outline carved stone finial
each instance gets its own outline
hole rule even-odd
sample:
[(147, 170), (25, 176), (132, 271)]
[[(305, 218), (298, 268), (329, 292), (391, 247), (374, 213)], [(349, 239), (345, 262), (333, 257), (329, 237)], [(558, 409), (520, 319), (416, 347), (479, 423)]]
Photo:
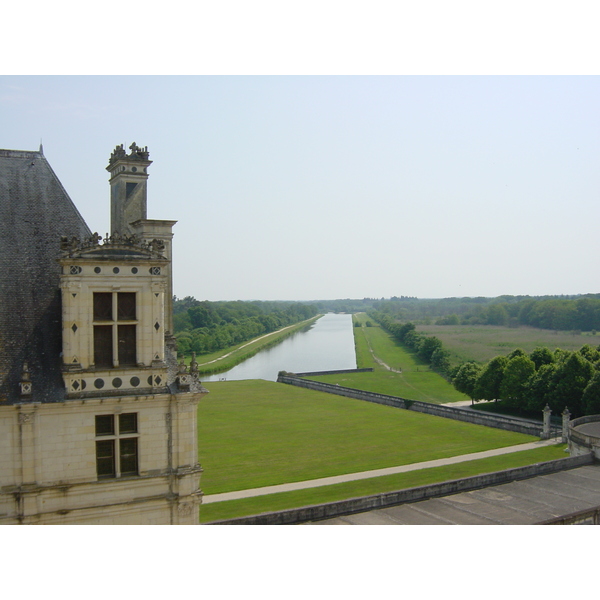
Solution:
[(198, 364), (196, 360), (196, 355), (194, 351), (192, 354), (192, 361), (191, 359), (189, 370), (190, 374), (198, 376)]
[(129, 148), (131, 152), (128, 158), (131, 158), (143, 160), (148, 160), (149, 153), (146, 146), (142, 150), (134, 141)]
[(20, 392), (22, 396), (30, 396), (32, 392), (32, 384), (30, 378), (30, 374), (27, 362), (24, 362), (22, 372), (20, 384)]
[(188, 372), (188, 368), (185, 364), (183, 357), (182, 357), (179, 363), (178, 367), (179, 367), (178, 371), (180, 374), (184, 374)]
[(126, 157), (126, 153), (124, 149), (123, 144), (119, 145), (117, 145), (111, 155), (109, 160), (109, 164), (111, 164), (121, 158), (125, 158)]

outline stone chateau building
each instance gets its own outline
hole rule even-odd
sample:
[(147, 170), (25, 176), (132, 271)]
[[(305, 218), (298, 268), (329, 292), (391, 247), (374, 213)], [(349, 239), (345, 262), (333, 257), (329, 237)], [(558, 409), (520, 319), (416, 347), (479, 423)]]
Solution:
[(111, 234), (103, 239), (89, 229), (43, 155), (42, 147), (36, 152), (0, 149), (0, 524), (197, 524), (201, 498), (197, 443), (196, 407), (206, 391), (198, 380), (196, 368), (178, 365), (172, 330), (172, 297), (171, 254), (173, 221), (147, 220), (146, 207), (149, 152), (133, 143), (128, 154), (121, 144), (113, 152), (109, 161), (111, 200)]

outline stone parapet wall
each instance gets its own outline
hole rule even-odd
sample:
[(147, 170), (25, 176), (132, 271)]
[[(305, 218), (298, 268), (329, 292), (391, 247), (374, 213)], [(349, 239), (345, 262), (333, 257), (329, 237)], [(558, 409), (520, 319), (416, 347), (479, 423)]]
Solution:
[(372, 368), (358, 368), (354, 369), (332, 370), (325, 371), (311, 372), (298, 373), (294, 373), (293, 376), (300, 377), (316, 376), (327, 375), (332, 375), (350, 373), (357, 373), (372, 372), (375, 370)]
[(600, 525), (600, 506), (579, 511), (544, 521), (536, 524), (545, 525)]
[(594, 463), (594, 457), (590, 454), (582, 456), (565, 458), (526, 466), (418, 487), (329, 503), (221, 521), (216, 521), (208, 524), (231, 525), (287, 525), (320, 520), (413, 502), (512, 482), (575, 468)]
[(279, 375), (277, 382), (284, 383), (318, 391), (326, 392), (403, 409), (415, 411), (432, 415), (516, 432), (540, 437), (542, 425), (508, 417), (494, 415), (418, 401), (409, 400), (398, 397), (358, 390), (341, 386), (307, 380), (287, 375)]
[(593, 452), (599, 460), (600, 458), (600, 437), (590, 433), (586, 433), (577, 430), (577, 427), (583, 425), (591, 423), (596, 423), (600, 422), (600, 415), (588, 415), (569, 421), (569, 433), (568, 437), (569, 445), (569, 450), (572, 455), (579, 455)]

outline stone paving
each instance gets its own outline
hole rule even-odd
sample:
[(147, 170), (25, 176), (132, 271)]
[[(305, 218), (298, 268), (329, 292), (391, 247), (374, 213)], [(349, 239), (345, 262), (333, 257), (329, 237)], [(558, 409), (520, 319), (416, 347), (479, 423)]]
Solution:
[(575, 512), (600, 506), (600, 465), (595, 464), (574, 469), (449, 496), (360, 513), (306, 524), (311, 525), (437, 525), (449, 524), (462, 525), (472, 524), (487, 525), (498, 524), (529, 525)]

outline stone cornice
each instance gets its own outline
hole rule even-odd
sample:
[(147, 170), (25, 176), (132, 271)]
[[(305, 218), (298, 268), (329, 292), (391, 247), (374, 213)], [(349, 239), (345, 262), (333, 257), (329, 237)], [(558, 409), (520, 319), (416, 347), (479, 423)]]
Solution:
[(82, 258), (89, 257), (89, 254), (100, 253), (104, 250), (125, 250), (129, 252), (132, 250), (139, 252), (149, 258), (166, 260), (162, 253), (166, 250), (164, 241), (159, 239), (145, 240), (136, 235), (119, 235), (117, 232), (109, 236), (108, 234), (103, 238), (96, 233), (88, 238), (81, 239), (77, 237), (61, 237), (60, 248), (61, 246), (61, 258)]

